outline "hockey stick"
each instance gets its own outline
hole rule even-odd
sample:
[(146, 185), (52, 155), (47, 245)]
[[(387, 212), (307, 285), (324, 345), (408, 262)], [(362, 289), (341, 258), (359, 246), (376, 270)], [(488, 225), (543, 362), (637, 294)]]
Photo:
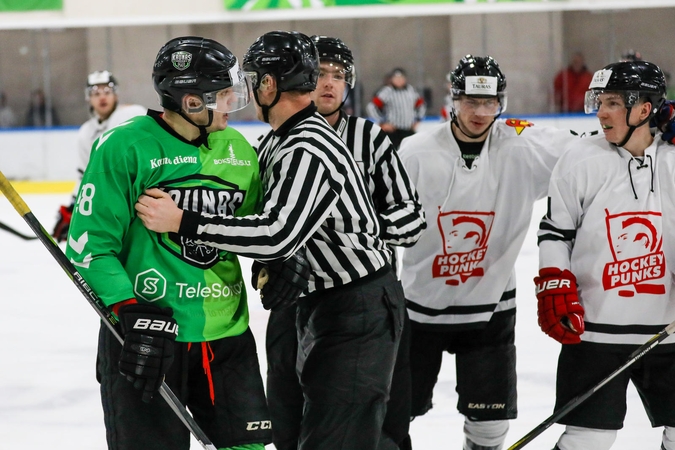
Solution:
[(21, 239), (28, 240), (32, 240), (39, 239), (35, 236), (31, 236), (23, 234), (9, 226), (1, 222), (0, 223), (0, 229), (7, 231), (12, 234), (21, 238)]
[[(22, 217), (63, 269), (86, 299), (95, 310), (118, 341), (123, 344), (123, 339), (115, 326), (118, 321), (96, 294), (92, 290), (60, 248), (54, 241), (51, 236), (43, 227), (20, 196), (0, 170), (0, 190), (8, 199), (14, 208)], [(159, 390), (160, 394), (198, 442), (207, 450), (218, 450), (201, 429), (187, 410), (164, 381)]]
[(514, 444), (506, 450), (515, 450), (520, 449), (531, 441), (576, 407), (586, 400), (610, 381), (668, 337), (675, 332), (675, 321), (668, 325), (661, 331), (655, 335), (633, 352), (625, 363), (593, 387), (582, 394), (574, 398), (558, 410)]

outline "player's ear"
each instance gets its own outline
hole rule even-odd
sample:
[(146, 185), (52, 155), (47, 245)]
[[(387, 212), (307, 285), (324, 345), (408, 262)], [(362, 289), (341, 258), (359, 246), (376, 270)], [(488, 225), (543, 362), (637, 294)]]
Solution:
[(189, 114), (194, 114), (199, 113), (205, 109), (204, 101), (197, 95), (193, 94), (187, 94), (183, 96), (182, 103), (182, 109)]
[(268, 92), (275, 91), (277, 88), (277, 81), (273, 75), (269, 74), (265, 74), (262, 79), (260, 85), (260, 89), (264, 92)]

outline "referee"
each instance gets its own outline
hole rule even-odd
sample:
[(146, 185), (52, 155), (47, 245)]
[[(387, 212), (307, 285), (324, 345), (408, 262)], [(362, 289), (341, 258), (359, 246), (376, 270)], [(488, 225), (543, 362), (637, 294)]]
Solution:
[[(354, 86), (356, 74), (352, 52), (341, 39), (324, 36), (312, 36), (319, 54), (320, 68), (318, 83), (311, 97), (318, 111), (339, 134), (353, 155), (364, 177), (381, 225), (380, 235), (388, 245), (410, 247), (416, 242), (426, 227), (425, 216), (416, 192), (390, 140), (377, 125), (367, 119), (346, 115), (343, 111), (344, 104)], [(272, 310), (269, 317), (266, 336), (267, 376), (267, 398), (273, 424), (273, 442), (277, 450), (297, 450), (304, 402), (302, 391), (295, 368), (298, 343), (295, 322), (295, 307), (281, 310)], [(399, 348), (379, 448), (411, 449), (408, 433), (411, 413), (410, 403), (409, 336), (407, 312)]]
[(415, 133), (418, 124), (424, 118), (426, 111), (426, 105), (423, 99), (415, 88), (407, 82), (407, 76), (404, 70), (400, 68), (395, 68), (388, 77), (389, 82), (378, 90), (374, 97), (367, 106), (368, 115), (375, 120), (389, 137), (398, 150), (403, 139)]
[(379, 443), (396, 355), (402, 332), (405, 310), (403, 292), (390, 266), (391, 252), (381, 237), (380, 225), (367, 188), (355, 160), (338, 135), (318, 113), (310, 98), (310, 92), (315, 89), (319, 70), (318, 55), (314, 44), (304, 33), (273, 31), (262, 35), (250, 46), (243, 60), (244, 69), (251, 75), (258, 118), (270, 124), (272, 131), (260, 142), (259, 153), (261, 175), (265, 188), (263, 211), (258, 215), (239, 217), (201, 215), (197, 212), (178, 209), (169, 195), (157, 189), (148, 190), (136, 206), (140, 217), (149, 229), (158, 232), (177, 232), (183, 237), (262, 261), (288, 257), (305, 244), (312, 271), (307, 295), (299, 300), (297, 322), (299, 343), (297, 366), (305, 401), (298, 448), (327, 450), (376, 449)]

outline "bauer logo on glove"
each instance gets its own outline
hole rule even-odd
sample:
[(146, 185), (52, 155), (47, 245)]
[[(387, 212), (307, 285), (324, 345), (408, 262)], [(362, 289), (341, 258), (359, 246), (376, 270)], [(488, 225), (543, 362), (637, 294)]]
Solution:
[(564, 344), (575, 344), (581, 342), (580, 336), (584, 331), (584, 309), (579, 301), (575, 277), (568, 269), (562, 270), (550, 267), (540, 269), (539, 276), (535, 277), (536, 293), (538, 301), (538, 322), (542, 331), (557, 341)]

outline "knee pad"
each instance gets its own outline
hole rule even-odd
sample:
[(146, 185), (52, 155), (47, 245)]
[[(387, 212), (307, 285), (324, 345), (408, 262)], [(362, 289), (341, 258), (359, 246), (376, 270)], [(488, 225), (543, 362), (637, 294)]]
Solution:
[(617, 430), (605, 430), (572, 426), (568, 425), (558, 441), (557, 446), (558, 450), (584, 450), (588, 449), (601, 450), (609, 450), (615, 441), (617, 434)]
[(464, 443), (464, 450), (500, 450), (503, 446), (509, 427), (509, 422), (506, 420), (484, 421), (475, 421), (465, 418), (464, 425), (465, 442)]
[(662, 439), (662, 450), (675, 450), (675, 427), (671, 427), (665, 426)]

